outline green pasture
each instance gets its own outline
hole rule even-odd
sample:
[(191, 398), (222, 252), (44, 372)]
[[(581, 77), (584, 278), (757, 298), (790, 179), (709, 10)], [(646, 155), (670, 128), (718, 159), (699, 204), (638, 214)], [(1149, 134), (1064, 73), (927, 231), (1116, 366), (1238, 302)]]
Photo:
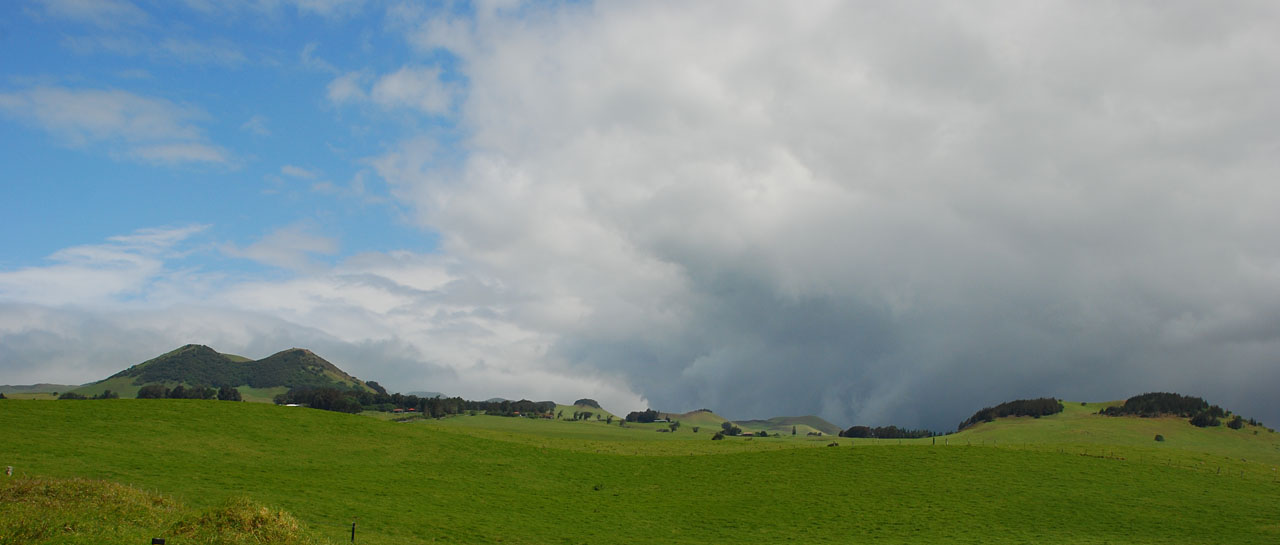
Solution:
[[(1280, 539), (1280, 484), (1261, 474), (1227, 475), (1156, 460), (1085, 455), (1065, 450), (930, 444), (841, 443), (838, 448), (790, 438), (712, 441), (708, 432), (667, 434), (597, 424), (481, 416), (399, 423), (361, 416), (260, 404), (210, 401), (121, 399), (101, 401), (0, 401), (0, 464), (16, 467), (14, 479), (100, 479), (161, 496), (194, 513), (210, 513), (241, 500), (289, 513), (321, 540), (345, 544), (353, 519), (359, 524), (358, 543), (927, 543), (1271, 543)], [(27, 516), (0, 509), (0, 531), (9, 532)], [(134, 543), (133, 535), (101, 531), (98, 543)], [(174, 534), (172, 544), (220, 541)], [(50, 516), (76, 509), (48, 505)], [(597, 454), (594, 445), (627, 445)], [(38, 543), (71, 543), (53, 536)], [(655, 438), (622, 440), (624, 433)], [(78, 517), (99, 516), (82, 509)]]

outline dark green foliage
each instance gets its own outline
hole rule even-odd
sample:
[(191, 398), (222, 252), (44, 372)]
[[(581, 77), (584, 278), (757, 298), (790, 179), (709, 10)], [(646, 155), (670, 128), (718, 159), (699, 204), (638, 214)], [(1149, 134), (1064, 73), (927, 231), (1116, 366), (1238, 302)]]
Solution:
[(893, 425), (873, 428), (866, 426), (853, 426), (839, 434), (840, 437), (861, 438), (898, 439), (921, 438), (931, 437), (939, 434), (926, 429), (915, 430), (911, 429), (899, 428)]
[(577, 400), (573, 404), (576, 406), (587, 406), (592, 407), (603, 410), (599, 403), (593, 399), (585, 398)]
[(658, 419), (659, 413), (651, 409), (646, 409), (645, 411), (641, 412), (634, 411), (629, 413), (625, 418), (626, 422), (651, 423)]
[(0, 399), (7, 399), (3, 392), (0, 392)]
[(236, 389), (227, 385), (223, 385), (219, 390), (217, 396), (219, 400), (228, 401), (242, 401), (242, 394)]
[(84, 395), (72, 392), (65, 392), (60, 395), (57, 399), (64, 400), (83, 400), (88, 398)]
[(713, 435), (712, 440), (723, 440), (725, 436), (722, 432), (717, 432)]
[(168, 390), (163, 384), (150, 384), (140, 388), (137, 394), (137, 399), (162, 399), (167, 398)]
[(959, 425), (958, 429), (961, 430), (981, 422), (991, 422), (998, 418), (1013, 416), (1030, 416), (1037, 417), (1055, 414), (1064, 410), (1060, 401), (1054, 398), (1038, 398), (1027, 400), (1017, 400), (1000, 404), (994, 407), (987, 407), (980, 410)]
[(738, 426), (734, 425), (730, 422), (726, 421), (721, 424), (723, 435), (736, 436), (741, 435), (742, 431)]
[(387, 395), (388, 391), (376, 381), (365, 381), (365, 384), (374, 390), (374, 392), (378, 394)]
[(1134, 415), (1144, 417), (1154, 417), (1164, 415), (1171, 415), (1183, 417), (1192, 417), (1203, 411), (1210, 409), (1209, 404), (1201, 397), (1185, 396), (1175, 393), (1158, 392), (1147, 393), (1127, 399), (1123, 405), (1104, 408), (1099, 414), (1113, 416)]
[(792, 428), (791, 433), (793, 436), (797, 435), (797, 427), (793, 425)]
[(1221, 425), (1221, 421), (1210, 412), (1206, 410), (1197, 414), (1189, 420), (1193, 426), (1200, 427), (1215, 427)]
[(1232, 429), (1238, 430), (1243, 428), (1245, 421), (1241, 416), (1237, 415), (1230, 421), (1229, 420), (1228, 427)]
[(96, 400), (101, 399), (119, 399), (119, 394), (108, 389), (99, 394), (95, 395), (91, 398)]
[(1156, 434), (1154, 440), (1157, 442), (1164, 442), (1165, 440), (1164, 436), (1159, 434)]
[(329, 387), (314, 388), (310, 387), (292, 388), (287, 394), (278, 395), (275, 400), (277, 404), (300, 404), (317, 409), (351, 413), (358, 413), (363, 410), (355, 392)]

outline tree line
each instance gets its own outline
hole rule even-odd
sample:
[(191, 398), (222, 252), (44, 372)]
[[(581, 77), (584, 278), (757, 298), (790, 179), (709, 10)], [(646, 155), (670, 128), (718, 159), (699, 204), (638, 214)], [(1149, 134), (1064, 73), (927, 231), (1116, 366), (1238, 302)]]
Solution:
[[(1125, 416), (1129, 415), (1147, 418), (1167, 415), (1188, 418), (1190, 424), (1199, 427), (1213, 427), (1222, 425), (1221, 419), (1227, 416), (1227, 411), (1216, 405), (1211, 405), (1203, 398), (1167, 392), (1151, 392), (1129, 398), (1122, 405), (1103, 408), (1098, 414), (1109, 416)], [(1234, 429), (1240, 429), (1244, 423), (1243, 418), (1237, 415), (1228, 425)]]
[(915, 429), (899, 428), (892, 425), (888, 426), (874, 427), (855, 425), (839, 433), (839, 437), (858, 438), (899, 439), (928, 438), (941, 434), (925, 429)]
[(1034, 399), (1023, 399), (1002, 403), (994, 407), (985, 407), (958, 425), (958, 430), (962, 430), (981, 422), (992, 422), (997, 418), (1012, 416), (1029, 416), (1037, 418), (1058, 413), (1064, 409), (1061, 402), (1054, 398), (1038, 398)]

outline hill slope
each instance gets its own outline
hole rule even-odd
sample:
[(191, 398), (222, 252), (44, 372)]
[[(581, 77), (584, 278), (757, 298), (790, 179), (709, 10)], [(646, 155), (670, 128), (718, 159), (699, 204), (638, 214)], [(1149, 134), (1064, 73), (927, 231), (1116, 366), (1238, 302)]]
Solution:
[(271, 395), (296, 387), (335, 387), (343, 389), (371, 390), (367, 385), (309, 350), (296, 348), (286, 350), (256, 361), (238, 356), (221, 354), (208, 346), (189, 344), (157, 357), (132, 366), (103, 380), (77, 388), (75, 392), (92, 396), (109, 389), (125, 397), (133, 397), (142, 386), (154, 384), (220, 387), (227, 386), (241, 389), (247, 399), (269, 401)]
[(765, 430), (772, 433), (791, 434), (793, 426), (799, 436), (812, 432), (818, 432), (828, 435), (838, 435), (842, 430), (837, 426), (817, 416), (811, 416), (787, 417), (776, 417), (765, 420), (757, 420), (735, 421), (734, 423), (746, 431)]
[[(7, 401), (0, 413), (0, 458), (26, 476), (103, 478), (160, 493), (198, 509), (213, 508), (238, 495), (287, 510), (322, 537), (346, 543), (351, 521), (359, 520), (361, 543), (779, 543), (846, 543), (860, 535), (886, 543), (1274, 543), (1280, 535), (1280, 507), (1270, 475), (1237, 477), (1156, 462), (988, 447), (900, 446), (813, 448), (716, 454), (724, 446), (794, 442), (789, 440), (692, 441), (706, 456), (630, 456), (538, 447), (453, 433), (422, 424), (397, 424), (354, 415), (268, 405), (185, 400), (112, 400), (108, 401)], [(592, 424), (519, 419), (501, 419), (547, 427), (598, 427)], [(135, 543), (131, 537), (106, 542)]]

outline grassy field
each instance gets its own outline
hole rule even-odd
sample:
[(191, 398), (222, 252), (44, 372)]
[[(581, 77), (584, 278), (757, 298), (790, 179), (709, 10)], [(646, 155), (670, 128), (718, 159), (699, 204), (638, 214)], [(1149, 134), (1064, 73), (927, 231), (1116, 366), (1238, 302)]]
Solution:
[[(0, 465), (16, 466), (15, 479), (100, 479), (161, 496), (183, 507), (159, 526), (244, 500), (288, 512), (317, 539), (346, 543), (352, 520), (359, 522), (358, 543), (842, 543), (868, 541), (887, 543), (1263, 543), (1280, 541), (1280, 486), (1265, 474), (1228, 475), (1153, 459), (1086, 456), (1052, 447), (959, 446), (954, 439), (982, 437), (978, 428), (953, 437), (950, 445), (902, 445), (841, 440), (837, 449), (793, 438), (711, 441), (709, 433), (661, 433), (586, 422), (564, 422), (479, 416), (401, 423), (360, 416), (262, 404), (180, 400), (0, 401)], [(104, 531), (101, 543), (137, 543), (137, 533)], [(16, 514), (0, 510), (0, 528), (12, 528)], [(595, 446), (624, 445), (597, 454)], [(97, 516), (92, 507), (72, 517)], [(178, 536), (170, 543), (203, 542)], [(19, 543), (6, 532), (0, 543)]]

